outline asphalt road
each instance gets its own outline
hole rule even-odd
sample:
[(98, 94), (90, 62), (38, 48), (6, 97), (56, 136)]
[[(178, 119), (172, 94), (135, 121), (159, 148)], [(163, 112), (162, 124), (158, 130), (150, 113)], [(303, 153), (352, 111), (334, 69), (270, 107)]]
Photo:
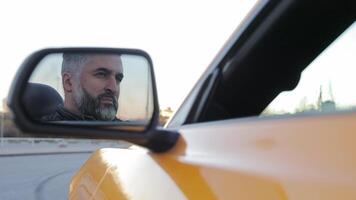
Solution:
[(20, 199), (33, 200), (58, 200), (67, 199), (70, 179), (83, 163), (87, 160), (90, 155), (89, 153), (76, 153), (72, 154), (63, 154), (41, 155), (13, 156), (0, 156), (0, 200), (16, 200)]

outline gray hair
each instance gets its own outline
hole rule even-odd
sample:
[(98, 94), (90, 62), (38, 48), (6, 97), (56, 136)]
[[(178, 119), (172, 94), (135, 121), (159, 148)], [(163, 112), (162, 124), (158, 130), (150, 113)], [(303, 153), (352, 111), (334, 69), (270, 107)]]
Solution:
[(75, 53), (63, 53), (63, 57), (62, 68), (61, 72), (62, 74), (66, 72), (71, 74), (75, 75), (76, 78), (78, 78), (80, 73), (81, 73), (82, 68), (86, 62), (88, 57), (88, 55), (87, 54)]

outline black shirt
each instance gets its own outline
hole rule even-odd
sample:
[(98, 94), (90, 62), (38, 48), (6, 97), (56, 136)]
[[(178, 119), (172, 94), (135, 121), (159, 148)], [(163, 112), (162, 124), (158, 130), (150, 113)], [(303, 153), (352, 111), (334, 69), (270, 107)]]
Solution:
[[(95, 121), (98, 120), (93, 117), (94, 116), (82, 115), (78, 115), (71, 112), (65, 108), (61, 105), (62, 106), (58, 106), (55, 112), (51, 114), (44, 116), (40, 119), (43, 121), (77, 121), (82, 120), (91, 121)], [(116, 118), (111, 121), (122, 121)]]

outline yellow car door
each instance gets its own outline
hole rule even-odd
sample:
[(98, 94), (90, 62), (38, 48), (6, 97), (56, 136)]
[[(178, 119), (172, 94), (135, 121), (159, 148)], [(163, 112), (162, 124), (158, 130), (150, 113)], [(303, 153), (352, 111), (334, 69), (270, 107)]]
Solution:
[(261, 2), (245, 20), (228, 41), (165, 128), (180, 132), (180, 137), (172, 149), (163, 153), (153, 153), (136, 146), (127, 150), (113, 149), (102, 149), (93, 154), (72, 179), (69, 197), (73, 199), (263, 199), (355, 199), (356, 159), (354, 155), (356, 140), (356, 115), (354, 111), (356, 100), (353, 93), (355, 86), (353, 75), (355, 64), (354, 55), (356, 51), (354, 14), (350, 2), (272, 1), (268, 3)]

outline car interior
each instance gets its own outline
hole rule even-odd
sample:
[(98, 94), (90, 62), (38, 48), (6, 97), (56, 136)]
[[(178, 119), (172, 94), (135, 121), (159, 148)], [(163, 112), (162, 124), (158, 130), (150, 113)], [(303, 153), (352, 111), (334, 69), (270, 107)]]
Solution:
[(30, 116), (31, 118), (36, 119), (40, 119), (44, 116), (55, 112), (57, 106), (62, 105), (63, 105), (63, 99), (55, 89), (47, 85), (38, 83), (28, 83), (27, 88), (25, 91), (24, 98), (24, 106), (26, 111)]

